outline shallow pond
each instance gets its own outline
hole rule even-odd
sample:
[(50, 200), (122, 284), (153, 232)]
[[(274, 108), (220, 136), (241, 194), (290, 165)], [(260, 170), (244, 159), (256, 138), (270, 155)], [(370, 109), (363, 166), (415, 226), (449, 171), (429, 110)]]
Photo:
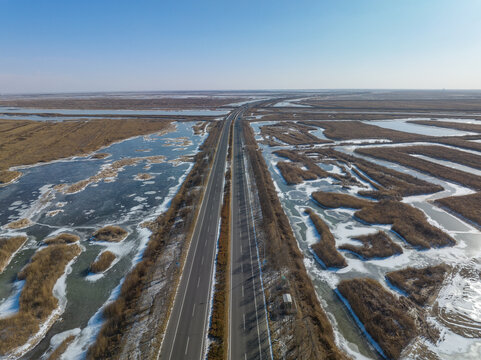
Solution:
[[(288, 146), (271, 147), (260, 145), (283, 207), (290, 220), (300, 248), (305, 255), (305, 264), (315, 286), (324, 308), (331, 319), (340, 345), (355, 358), (375, 358), (379, 357), (361, 333), (344, 306), (335, 295), (334, 290), (340, 280), (357, 277), (370, 277), (376, 279), (388, 289), (399, 295), (385, 280), (385, 273), (410, 266), (419, 267), (438, 264), (444, 262), (461, 269), (473, 272), (481, 271), (481, 261), (477, 261), (481, 252), (481, 233), (467, 223), (435, 206), (431, 201), (443, 197), (473, 193), (464, 187), (434, 178), (389, 162), (365, 158), (370, 161), (404, 173), (407, 173), (433, 183), (440, 184), (445, 190), (436, 194), (408, 197), (402, 200), (420, 209), (427, 215), (429, 222), (447, 232), (457, 240), (457, 245), (453, 247), (420, 251), (414, 249), (390, 231), (390, 226), (367, 225), (355, 220), (353, 216), (355, 210), (345, 209), (326, 209), (319, 206), (311, 197), (313, 191), (343, 192), (355, 195), (360, 187), (343, 188), (330, 178), (305, 182), (298, 185), (287, 185), (276, 166), (277, 162), (287, 160), (272, 153), (279, 148), (292, 148)], [(338, 246), (344, 243), (353, 243), (352, 237), (382, 230), (386, 231), (394, 242), (403, 247), (404, 253), (393, 257), (365, 261), (350, 253), (342, 252), (349, 266), (337, 271), (324, 270), (310, 251), (310, 246), (319, 240), (319, 235), (308, 217), (302, 210), (306, 207), (311, 208), (327, 222), (336, 240)], [(458, 276), (462, 271), (447, 281), (438, 298), (440, 308), (458, 316), (464, 316), (465, 324), (454, 324), (460, 328), (478, 325), (479, 310), (481, 306), (481, 289), (472, 279)], [(425, 341), (425, 345), (443, 358), (458, 359), (477, 359), (481, 357), (481, 340), (461, 336), (448, 329), (437, 317), (429, 320), (440, 330), (442, 335), (438, 343), (432, 344)], [(340, 167), (330, 164), (318, 164), (325, 170), (335, 174), (339, 173)], [(351, 144), (347, 146), (336, 146), (336, 150), (342, 151), (353, 155), (356, 145)], [(259, 129), (264, 123), (250, 123), (259, 139)], [(370, 185), (358, 178), (366, 189), (370, 189)]]
[[(69, 353), (69, 357), (80, 357), (94, 337), (101, 323), (101, 318), (97, 312), (110, 297), (115, 297), (115, 292), (124, 276), (140, 258), (150, 233), (147, 229), (140, 226), (142, 222), (153, 219), (167, 209), (170, 202), (193, 163), (183, 161), (182, 156), (195, 155), (205, 136), (194, 135), (192, 128), (193, 122), (176, 123), (176, 131), (160, 136), (156, 134), (132, 138), (112, 145), (97, 152), (112, 154), (104, 159), (93, 159), (89, 157), (78, 157), (25, 168), (21, 170), (24, 174), (17, 182), (0, 189), (0, 224), (4, 225), (13, 220), (26, 217), (35, 222), (33, 226), (18, 231), (2, 229), (0, 235), (24, 233), (28, 236), (28, 242), (16, 255), (10, 264), (0, 276), (0, 311), (10, 311), (15, 311), (15, 299), (19, 293), (16, 275), (39, 247), (45, 237), (65, 231), (79, 235), (83, 251), (73, 264), (64, 285), (60, 284), (57, 290), (66, 292), (66, 298), (59, 301), (65, 307), (61, 319), (54, 324), (40, 343), (25, 358), (37, 359), (49, 349), (52, 337), (54, 342), (70, 332), (80, 334), (77, 341), (71, 346), (77, 350)], [(66, 194), (53, 190), (54, 186), (62, 183), (69, 184), (91, 177), (113, 162), (125, 158), (140, 158), (149, 156), (165, 156), (165, 161), (153, 163), (144, 160), (119, 170), (116, 178), (90, 184), (84, 190), (71, 194)], [(128, 237), (120, 243), (112, 243), (88, 241), (93, 232), (106, 225), (118, 225), (129, 231)], [(116, 254), (118, 261), (102, 275), (93, 275), (88, 273), (89, 264), (106, 248)], [(146, 180), (137, 180), (136, 175), (140, 173), (149, 173), (153, 178)], [(180, 141), (174, 139), (181, 137)]]

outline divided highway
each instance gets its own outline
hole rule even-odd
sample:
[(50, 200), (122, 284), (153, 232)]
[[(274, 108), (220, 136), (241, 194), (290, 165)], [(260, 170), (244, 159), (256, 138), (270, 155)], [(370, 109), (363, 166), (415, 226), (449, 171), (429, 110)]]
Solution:
[(218, 235), (230, 125), (234, 121), (234, 136), (231, 215), (231, 280), (229, 316), (229, 359), (272, 359), (269, 343), (269, 336), (266, 319), (266, 312), (260, 275), (253, 218), (249, 193), (247, 187), (246, 172), (242, 147), (241, 125), (238, 119), (250, 105), (246, 104), (236, 109), (226, 117), (212, 168), (207, 185), (178, 289), (166, 331), (157, 359), (168, 360), (186, 359), (201, 360), (205, 358), (207, 347), (206, 341), (208, 332), (210, 300), (211, 295), (216, 246)]

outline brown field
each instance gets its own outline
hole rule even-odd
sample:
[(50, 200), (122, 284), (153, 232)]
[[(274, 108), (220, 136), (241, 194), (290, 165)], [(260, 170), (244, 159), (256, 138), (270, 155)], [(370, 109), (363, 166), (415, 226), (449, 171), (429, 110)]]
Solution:
[(276, 165), (287, 184), (291, 185), (294, 184), (299, 184), (307, 180), (314, 180), (318, 178), (316, 174), (311, 171), (307, 170), (303, 170), (298, 164), (290, 162), (278, 162)]
[(360, 209), (367, 206), (370, 206), (373, 202), (363, 199), (347, 194), (340, 193), (320, 192), (313, 192), (312, 195), (313, 199), (317, 202), (322, 206), (328, 208), (340, 208), (340, 207), (356, 209)]
[[(106, 307), (103, 314), (105, 321), (94, 344), (90, 347), (87, 355), (87, 359), (110, 358), (116, 358), (123, 352), (131, 329), (136, 323), (144, 323), (142, 341), (133, 344), (136, 352), (144, 354), (147, 359), (155, 355), (163, 335), (173, 300), (177, 283), (180, 275), (180, 269), (171, 259), (168, 264), (162, 262), (166, 249), (179, 241), (179, 234), (186, 234), (180, 239), (183, 243), (178, 260), (183, 261), (185, 250), (193, 228), (196, 211), (192, 211), (200, 202), (202, 194), (198, 189), (204, 183), (208, 173), (222, 125), (219, 121), (209, 128), (209, 135), (200, 148), (200, 152), (195, 157), (194, 166), (176, 195), (172, 200), (170, 209), (149, 225), (153, 232), (142, 259), (126, 277), (117, 299)], [(163, 276), (164, 281), (167, 285), (162, 292), (156, 294), (153, 299), (153, 294), (143, 293), (149, 289), (151, 283), (156, 281), (157, 266), (167, 267)], [(147, 318), (144, 315), (146, 309), (142, 302), (145, 297), (150, 307), (149, 309), (153, 315)], [(127, 355), (130, 349), (125, 349)]]
[(30, 165), (88, 153), (118, 141), (135, 136), (173, 129), (170, 121), (160, 121), (145, 119), (126, 119), (122, 121), (107, 119), (98, 119), (100, 120), (53, 122), (18, 120), (0, 120), (0, 170), (6, 170), (13, 166)]
[(448, 197), (436, 200), (435, 204), (450, 211), (459, 216), (459, 215), (472, 222), (479, 228), (481, 228), (481, 193), (476, 193), (474, 194)]
[(9, 263), (13, 254), (27, 241), (27, 237), (23, 236), (16, 236), (12, 237), (4, 237), (0, 238), (0, 275)]
[(357, 148), (356, 152), (360, 154), (400, 164), (405, 166), (433, 176), (442, 179), (464, 185), (475, 190), (481, 190), (481, 177), (468, 173), (452, 168), (437, 164), (433, 162), (411, 156), (395, 148), (383, 148), (381, 152), (378, 148)]
[(456, 112), (460, 111), (467, 112), (481, 112), (481, 107), (479, 99), (456, 100), (450, 99), (424, 99), (420, 100), (410, 99), (403, 99), (395, 100), (391, 99), (375, 100), (334, 100), (312, 99), (307, 99), (299, 103), (314, 106), (317, 110), (321, 109), (326, 110), (334, 110), (339, 111), (343, 110), (356, 111), (383, 111), (387, 112), (408, 111), (429, 112), (434, 111), (445, 112), (449, 111)]
[(361, 236), (359, 236), (353, 239), (360, 241), (362, 245), (361, 246), (357, 246), (346, 244), (339, 246), (339, 249), (346, 250), (353, 252), (359, 255), (365, 259), (380, 258), (384, 258), (404, 253), (401, 246), (392, 241), (390, 237), (383, 231), (379, 231), (378, 233)]
[(355, 213), (355, 216), (365, 222), (373, 224), (392, 224), (392, 230), (413, 246), (423, 249), (427, 249), (433, 247), (452, 246), (456, 243), (452, 237), (428, 223), (426, 217), (422, 211), (402, 202), (390, 200), (383, 200), (370, 206), (365, 207)]
[(106, 226), (96, 231), (92, 236), (96, 241), (119, 242), (123, 240), (127, 237), (128, 233), (127, 231), (120, 227), (116, 226)]
[(422, 120), (412, 120), (407, 122), (418, 124), (420, 125), (433, 126), (447, 128), (471, 132), (476, 132), (481, 133), (481, 124), (475, 124), (455, 122), (444, 121)]
[(269, 139), (274, 141), (278, 140), (291, 145), (305, 145), (312, 144), (329, 143), (330, 141), (317, 138), (318, 137), (308, 132), (317, 128), (292, 122), (280, 122), (272, 125), (265, 125), (260, 128), (260, 133), (264, 139)]
[(411, 154), (424, 155), (433, 158), (438, 159), (445, 160), (481, 170), (481, 156), (471, 153), (441, 146), (437, 146), (412, 146), (402, 147), (396, 148), (396, 151), (402, 152), (406, 154)]
[(67, 245), (51, 245), (36, 252), (32, 257), (30, 261), (21, 271), (18, 275), (18, 280), (25, 280), (25, 284), (21, 292), (19, 303), (19, 311), (15, 314), (6, 318), (0, 319), (0, 354), (5, 355), (10, 351), (22, 345), (33, 335), (38, 331), (41, 323), (46, 320), (51, 313), (58, 305), (58, 301), (52, 292), (54, 286), (59, 277), (64, 273), (66, 265), (73, 259), (80, 254), (81, 249), (77, 244)]
[(89, 109), (96, 110), (107, 109), (105, 110), (114, 109), (139, 110), (146, 109), (176, 109), (207, 108), (214, 108), (229, 104), (248, 100), (249, 99), (238, 97), (229, 97), (225, 98), (213, 97), (191, 97), (179, 98), (171, 97), (147, 99), (123, 98), (102, 97), (86, 98), (49, 98), (27, 99), (5, 100), (0, 100), (0, 106), (6, 106), (32, 108), (57, 109)]
[(354, 312), (366, 328), (366, 330), (379, 345), (389, 359), (398, 359), (404, 347), (416, 336), (418, 332), (415, 321), (410, 314), (410, 308), (409, 304), (399, 299), (383, 288), (383, 286), (373, 279), (363, 278), (358, 279), (344, 280), (339, 283), (338, 290), (344, 298), (346, 298)]
[[(229, 168), (225, 177), (224, 195), (224, 199), (221, 212), (221, 225), (218, 243), (218, 252), (216, 260), (216, 272), (215, 276), (216, 280), (213, 299), (211, 324), (209, 330), (209, 336), (212, 340), (209, 347), (207, 357), (208, 360), (221, 360), (227, 358), (228, 342), (227, 336), (228, 328), (229, 304), (229, 278), (230, 236), (231, 232), (230, 228), (231, 180), (231, 172)], [(233, 127), (231, 127), (231, 140), (230, 144), (232, 145), (232, 133)], [(229, 150), (228, 160), (232, 159), (231, 154)]]
[(461, 138), (459, 137), (446, 137), (442, 138), (438, 138), (430, 141), (458, 147), (464, 149), (472, 150), (481, 152), (481, 143), (468, 140), (468, 137)]
[(432, 302), (436, 297), (439, 290), (449, 269), (447, 265), (442, 264), (435, 266), (431, 266), (424, 268), (418, 269), (410, 267), (400, 270), (387, 273), (386, 278), (395, 286), (409, 294), (409, 298), (419, 305), (422, 306)]
[(23, 218), (9, 223), (6, 226), (5, 224), (5, 228), (10, 229), (20, 229), (28, 227), (32, 225), (33, 224), (29, 219)]
[(371, 184), (377, 190), (371, 191), (363, 191), (358, 194), (378, 199), (389, 197), (399, 199), (400, 197), (433, 193), (444, 190), (440, 185), (433, 184), (410, 175), (399, 172), (360, 158), (348, 155), (333, 149), (316, 149), (306, 151), (306, 154), (313, 155), (317, 155), (320, 161), (333, 158), (350, 165), (355, 173), (361, 178)]
[(378, 126), (365, 123), (358, 121), (304, 121), (303, 124), (320, 127), (324, 129), (324, 135), (329, 138), (335, 140), (371, 139), (387, 139), (394, 142), (421, 141), (428, 137), (426, 136), (403, 132), (380, 127)]
[(76, 242), (80, 240), (79, 236), (73, 234), (65, 233), (61, 233), (61, 234), (45, 239), (43, 242), (48, 245), (59, 244), (68, 244)]
[(327, 268), (342, 268), (347, 266), (347, 262), (340, 252), (336, 249), (336, 245), (334, 237), (331, 232), (327, 224), (316, 214), (310, 209), (305, 209), (305, 211), (309, 216), (315, 227), (320, 236), (320, 241), (311, 246), (312, 249), (319, 258), (324, 263)]
[(89, 270), (93, 273), (101, 273), (108, 269), (116, 258), (116, 255), (110, 251), (106, 250), (105, 249), (99, 256), (90, 266)]
[[(270, 271), (278, 273), (282, 270), (286, 275), (287, 290), (296, 302), (296, 312), (293, 319), (290, 335), (292, 339), (287, 345), (287, 359), (346, 359), (346, 357), (337, 346), (335, 342), (332, 327), (325, 313), (321, 307), (311, 281), (306, 271), (303, 261), (304, 257), (299, 249), (288, 219), (279, 200), (268, 169), (261, 152), (257, 146), (252, 129), (247, 122), (243, 122), (243, 130), (245, 142), (253, 172), (260, 202), (263, 220), (262, 225), (262, 230), (268, 240), (265, 245), (266, 254)], [(271, 295), (275, 296), (275, 289), (271, 289)]]

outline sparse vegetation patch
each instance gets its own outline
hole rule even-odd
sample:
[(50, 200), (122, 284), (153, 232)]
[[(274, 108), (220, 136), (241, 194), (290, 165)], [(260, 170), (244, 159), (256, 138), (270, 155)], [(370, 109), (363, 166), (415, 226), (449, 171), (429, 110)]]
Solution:
[(360, 241), (362, 246), (357, 246), (349, 244), (344, 244), (339, 246), (339, 249), (346, 250), (357, 254), (364, 259), (383, 258), (403, 253), (401, 246), (392, 241), (386, 233), (382, 231), (376, 232), (378, 233), (355, 237), (354, 239)]
[(0, 238), (0, 273), (2, 273), (6, 266), (8, 266), (13, 254), (24, 244), (28, 237), (22, 236), (14, 236), (12, 237), (4, 237)]
[(127, 237), (128, 233), (127, 231), (122, 228), (118, 226), (106, 226), (96, 231), (92, 236), (93, 240), (100, 241), (115, 242), (119, 242), (123, 240)]
[(116, 255), (110, 251), (107, 250), (102, 252), (96, 260), (91, 264), (89, 270), (93, 273), (101, 273), (108, 269), (116, 258)]

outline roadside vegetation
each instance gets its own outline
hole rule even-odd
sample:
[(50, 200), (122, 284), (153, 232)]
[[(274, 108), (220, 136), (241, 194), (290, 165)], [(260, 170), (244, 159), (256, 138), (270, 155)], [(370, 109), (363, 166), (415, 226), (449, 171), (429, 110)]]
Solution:
[(296, 303), (296, 307), (291, 326), (285, 330), (289, 332), (289, 338), (293, 339), (286, 345), (286, 359), (347, 359), (335, 342), (332, 327), (325, 313), (321, 307), (311, 281), (307, 273), (303, 262), (304, 257), (299, 249), (288, 219), (279, 200), (268, 169), (261, 152), (257, 146), (252, 129), (247, 122), (243, 122), (243, 130), (246, 147), (253, 172), (258, 193), (262, 214), (262, 230), (266, 239), (265, 248), (268, 271), (285, 274), (284, 287), (279, 289), (275, 287), (268, 289), (270, 298), (280, 298), (284, 292), (289, 292)]
[(400, 270), (387, 273), (386, 276), (390, 283), (408, 294), (410, 299), (421, 306), (432, 303), (436, 297), (440, 288), (449, 269), (448, 265), (443, 264), (435, 266), (431, 266), (419, 269), (410, 267)]
[[(218, 242), (218, 251), (216, 259), (216, 266), (215, 283), (211, 321), (209, 331), (209, 335), (211, 342), (208, 350), (207, 359), (212, 360), (220, 360), (228, 358), (227, 353), (228, 348), (227, 346), (229, 306), (229, 292), (230, 246), (230, 240), (231, 234), (230, 223), (231, 215), (230, 211), (231, 203), (231, 171), (229, 168), (225, 177), (223, 203), (221, 213), (221, 224)], [(231, 127), (230, 136), (228, 158), (228, 165), (232, 159), (232, 155), (233, 127)]]
[(101, 273), (108, 269), (116, 258), (116, 255), (110, 251), (106, 250), (105, 249), (98, 257), (90, 266), (89, 268), (90, 272), (95, 273)]
[(76, 244), (68, 245), (61, 244), (57, 245), (50, 245), (36, 252), (32, 257), (30, 261), (17, 275), (18, 280), (25, 280), (25, 284), (21, 292), (19, 300), (19, 311), (10, 317), (0, 319), (0, 355), (4, 355), (16, 348), (24, 344), (32, 336), (39, 331), (41, 324), (46, 321), (51, 314), (58, 306), (58, 300), (53, 294), (53, 288), (58, 279), (62, 276), (68, 263), (81, 253), (81, 248)]
[(389, 257), (394, 255), (398, 255), (403, 253), (402, 247), (397, 244), (383, 231), (378, 231), (377, 233), (354, 237), (354, 240), (360, 241), (361, 245), (357, 246), (349, 244), (344, 244), (339, 246), (339, 249), (346, 250), (354, 253), (364, 259), (383, 258)]
[(14, 253), (19, 250), (22, 245), (27, 241), (27, 237), (23, 236), (15, 236), (11, 237), (4, 237), (0, 238), (0, 275), (6, 267), (7, 267), (11, 260)]
[(383, 288), (383, 286), (375, 280), (367, 278), (358, 278), (360, 279), (344, 280), (338, 284), (338, 291), (348, 302), (356, 316), (358, 317), (368, 333), (380, 347), (388, 359), (398, 359), (403, 349), (418, 333), (415, 321), (410, 312), (411, 308), (408, 303), (399, 299)]
[(305, 211), (309, 216), (317, 231), (320, 236), (320, 241), (312, 245), (311, 248), (327, 269), (334, 268), (342, 268), (347, 266), (347, 262), (340, 252), (336, 248), (335, 240), (327, 224), (312, 210), (307, 208)]

